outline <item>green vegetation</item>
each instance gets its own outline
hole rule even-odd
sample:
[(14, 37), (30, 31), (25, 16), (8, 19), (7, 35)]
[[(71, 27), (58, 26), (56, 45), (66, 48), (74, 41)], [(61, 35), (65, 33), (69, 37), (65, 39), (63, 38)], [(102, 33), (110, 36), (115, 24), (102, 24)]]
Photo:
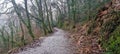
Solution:
[[(48, 34), (53, 32), (53, 28), (56, 27), (57, 27), (69, 30), (76, 28), (78, 24), (82, 26), (85, 24), (88, 24), (87, 28), (88, 28), (87, 32), (86, 32), (87, 34), (92, 36), (93, 35), (97, 36), (101, 39), (101, 43), (100, 43), (105, 50), (106, 51), (105, 54), (119, 54), (120, 52), (120, 25), (120, 11), (114, 8), (118, 8), (113, 6), (115, 2), (116, 1), (110, 0), (58, 0), (54, 1), (50, 0), (25, 0), (21, 1), (24, 3), (18, 3), (14, 0), (8, 1), (10, 0), (5, 0), (1, 3), (0, 8), (1, 8), (0, 12), (0, 16), (5, 15), (8, 17), (7, 22), (2, 26), (0, 26), (0, 53), (3, 53), (15, 48), (18, 48), (32, 42), (42, 36), (44, 36)], [(9, 2), (12, 6), (10, 7), (6, 7), (10, 4), (8, 4)]]
[(107, 43), (106, 41), (103, 46), (106, 50), (106, 53), (104, 54), (119, 54), (120, 52), (120, 46), (119, 48), (120, 44), (120, 26), (119, 26), (114, 30), (113, 34), (112, 32), (108, 41), (107, 39)]

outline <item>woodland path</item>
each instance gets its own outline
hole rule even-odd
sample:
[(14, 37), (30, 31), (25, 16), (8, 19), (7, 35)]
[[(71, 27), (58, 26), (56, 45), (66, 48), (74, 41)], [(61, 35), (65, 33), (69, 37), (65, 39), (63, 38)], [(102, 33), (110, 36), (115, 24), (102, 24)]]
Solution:
[(53, 28), (57, 31), (55, 32), (44, 39), (42, 43), (38, 43), (40, 42), (34, 44), (39, 44), (41, 45), (34, 48), (29, 48), (29, 47), (25, 50), (27, 51), (22, 51), (16, 54), (74, 54), (71, 46), (71, 41), (66, 37), (64, 36), (68, 33), (60, 29), (56, 28)]

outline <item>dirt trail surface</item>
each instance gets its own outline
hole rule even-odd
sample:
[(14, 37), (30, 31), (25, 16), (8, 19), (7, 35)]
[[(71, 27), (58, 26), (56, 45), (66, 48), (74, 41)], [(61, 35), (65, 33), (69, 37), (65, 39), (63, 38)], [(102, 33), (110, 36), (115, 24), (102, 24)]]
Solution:
[(56, 32), (49, 36), (44, 39), (42, 43), (37, 42), (39, 43), (34, 43), (37, 44), (41, 44), (41, 45), (34, 48), (29, 48), (29, 47), (25, 50), (27, 51), (22, 51), (18, 53), (15, 54), (74, 54), (71, 46), (71, 41), (67, 38), (65, 36), (67, 33), (64, 31), (60, 29), (56, 28), (55, 27)]

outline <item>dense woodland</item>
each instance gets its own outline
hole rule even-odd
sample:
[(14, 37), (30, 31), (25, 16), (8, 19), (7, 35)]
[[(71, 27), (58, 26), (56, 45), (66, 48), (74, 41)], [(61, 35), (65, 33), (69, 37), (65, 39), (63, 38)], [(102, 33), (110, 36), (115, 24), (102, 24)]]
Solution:
[[(54, 27), (57, 27), (65, 30), (71, 32), (71, 34), (78, 34), (83, 33), (83, 32), (77, 32), (80, 31), (83, 29), (86, 32), (84, 32), (84, 36), (90, 37), (95, 36), (97, 39), (98, 37), (97, 42), (100, 46), (102, 53), (99, 54), (119, 54), (120, 52), (120, 0), (21, 0), (21, 2), (20, 2), (16, 0), (0, 0), (0, 21), (1, 26), (0, 27), (0, 54), (5, 54), (12, 50), (12, 49), (19, 48), (33, 42), (40, 37), (42, 37), (54, 32)], [(71, 38), (77, 39), (76, 40), (76, 42), (78, 42), (81, 40), (78, 40), (80, 36), (81, 35), (75, 36)], [(90, 53), (82, 53), (84, 54), (88, 54)], [(92, 51), (90, 54), (93, 54)], [(79, 43), (77, 44), (80, 45)], [(2, 22), (3, 21), (5, 22)], [(72, 33), (73, 32), (75, 33)]]

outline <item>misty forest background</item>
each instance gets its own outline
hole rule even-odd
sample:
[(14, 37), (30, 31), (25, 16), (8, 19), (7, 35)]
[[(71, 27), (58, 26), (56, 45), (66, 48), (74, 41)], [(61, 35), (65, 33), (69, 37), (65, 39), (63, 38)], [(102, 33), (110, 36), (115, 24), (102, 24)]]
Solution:
[[(54, 31), (53, 28), (56, 27), (61, 28), (65, 30), (70, 31), (78, 27), (77, 26), (77, 25), (84, 26), (82, 25), (88, 24), (87, 29), (88, 27), (87, 33), (86, 31), (87, 35), (94, 34), (94, 29), (99, 27), (102, 29), (98, 29), (101, 31), (97, 31), (98, 33), (95, 34), (99, 34), (100, 34), (100, 43), (105, 50), (106, 52), (106, 54), (109, 53), (114, 54), (119, 54), (120, 52), (120, 47), (117, 46), (120, 46), (120, 28), (119, 23), (120, 21), (119, 16), (120, 18), (120, 13), (118, 9), (117, 11), (112, 8), (107, 8), (111, 6), (109, 5), (107, 5), (116, 0), (110, 0), (24, 0), (20, 2), (17, 2), (17, 0), (3, 0), (1, 1), (0, 2), (0, 25), (1, 23), (0, 30), (0, 54), (3, 53), (5, 53), (12, 49), (21, 47), (27, 44), (32, 42), (40, 37), (44, 36), (53, 32)], [(98, 20), (100, 19), (105, 20), (100, 16), (104, 16), (100, 12), (107, 10), (110, 9), (110, 13), (106, 15), (105, 18), (108, 18), (108, 21), (104, 23), (103, 22), (103, 21)]]

